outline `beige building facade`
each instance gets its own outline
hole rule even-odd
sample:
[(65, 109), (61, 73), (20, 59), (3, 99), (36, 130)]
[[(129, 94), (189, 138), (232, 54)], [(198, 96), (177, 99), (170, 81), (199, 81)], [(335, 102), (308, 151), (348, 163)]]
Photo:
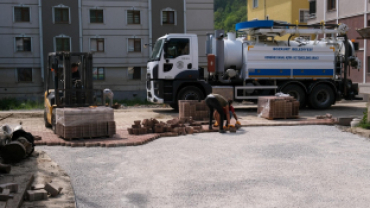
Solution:
[(356, 29), (367, 27), (369, 25), (370, 15), (370, 2), (367, 0), (309, 0), (310, 8), (309, 15), (308, 24), (318, 24), (324, 22), (327, 24), (341, 24), (339, 23), (347, 24), (350, 28), (349, 32), (347, 33), (348, 37), (359, 44), (359, 50), (355, 52), (362, 62), (364, 67), (359, 71), (355, 70), (351, 70), (349, 77), (355, 82), (361, 83), (365, 83), (370, 82), (370, 67), (369, 63), (370, 59), (370, 48), (369, 41), (360, 39), (360, 35), (357, 33)]

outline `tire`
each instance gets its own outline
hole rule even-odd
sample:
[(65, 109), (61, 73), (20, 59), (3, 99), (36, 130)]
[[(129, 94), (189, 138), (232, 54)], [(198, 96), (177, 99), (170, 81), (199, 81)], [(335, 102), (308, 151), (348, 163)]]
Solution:
[(331, 87), (325, 84), (320, 84), (315, 87), (314, 87), (309, 96), (309, 101), (311, 106), (316, 109), (326, 109), (330, 107), (334, 103), (335, 99), (335, 95)]
[(301, 86), (294, 84), (290, 84), (288, 85), (282, 89), (282, 92), (286, 94), (288, 94), (292, 96), (300, 102), (300, 108), (304, 108), (306, 105), (306, 94), (304, 90)]
[(174, 109), (174, 110), (178, 110), (178, 103), (172, 103), (171, 105), (170, 103), (170, 107)]
[(179, 91), (178, 95), (177, 100), (204, 100), (205, 97), (203, 93), (200, 89), (196, 87), (188, 86), (189, 87), (185, 87)]
[(50, 124), (49, 123), (47, 120), (47, 114), (45, 109), (44, 111), (44, 120), (45, 126), (46, 128), (50, 128), (53, 126)]

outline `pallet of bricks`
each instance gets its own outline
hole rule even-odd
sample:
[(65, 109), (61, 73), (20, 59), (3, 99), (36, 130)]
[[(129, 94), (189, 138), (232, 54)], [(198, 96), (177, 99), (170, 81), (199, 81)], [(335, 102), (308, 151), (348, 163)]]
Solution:
[(270, 120), (275, 119), (285, 119), (298, 118), (299, 116), (299, 108), (300, 104), (297, 100), (290, 96), (272, 96), (268, 97), (260, 97), (258, 100), (258, 108), (257, 113), (260, 117), (265, 118)]
[(129, 134), (132, 135), (137, 135), (150, 134), (155, 133), (160, 134), (161, 137), (170, 137), (189, 134), (198, 133), (202, 131), (202, 126), (200, 125), (193, 124), (193, 120), (191, 118), (187, 119), (182, 119), (174, 118), (176, 119), (169, 120), (166, 122), (161, 121), (161, 122), (155, 119), (144, 119), (143, 121), (137, 120), (139, 121), (134, 121), (134, 125), (127, 129)]
[(88, 107), (82, 107), (78, 108), (56, 108), (56, 134), (61, 137), (68, 140), (79, 138), (111, 137), (116, 133), (116, 125), (114, 119), (114, 109), (107, 107), (98, 107), (94, 108)]
[(178, 101), (179, 107), (179, 118), (182, 119), (187, 119), (192, 118), (193, 120), (200, 121), (207, 120), (209, 116), (209, 109), (204, 100), (200, 101), (186, 100), (180, 100)]

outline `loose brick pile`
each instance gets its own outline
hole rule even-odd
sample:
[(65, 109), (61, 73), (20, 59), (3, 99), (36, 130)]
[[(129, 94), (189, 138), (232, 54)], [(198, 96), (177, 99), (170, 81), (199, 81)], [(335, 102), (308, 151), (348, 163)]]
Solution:
[(201, 102), (190, 100), (180, 100), (178, 101), (179, 105), (179, 118), (182, 119), (187, 119), (192, 118), (193, 120), (200, 121), (208, 119), (209, 115), (209, 109), (204, 100), (200, 101)]
[(270, 97), (260, 97), (258, 100), (258, 108), (257, 113), (261, 116), (259, 117), (265, 118), (270, 120), (275, 119), (279, 119), (298, 118), (299, 114), (299, 109), (300, 105), (299, 101), (298, 101), (292, 97), (282, 97), (272, 96)]
[(114, 119), (114, 111), (112, 108), (102, 107), (91, 108), (87, 107), (88, 108), (56, 108), (56, 134), (65, 139), (70, 140), (74, 138), (84, 138), (105, 137), (103, 136), (112, 137), (116, 132), (116, 125)]
[(199, 133), (203, 131), (201, 124), (197, 124), (191, 117), (187, 119), (184, 118), (180, 119), (176, 118), (168, 121), (166, 123), (162, 121), (160, 122), (155, 119), (144, 119), (143, 121), (137, 120), (139, 121), (134, 121), (134, 125), (130, 128), (127, 129), (130, 135), (139, 135), (156, 133), (163, 137), (171, 137), (181, 135), (191, 134), (195, 133)]

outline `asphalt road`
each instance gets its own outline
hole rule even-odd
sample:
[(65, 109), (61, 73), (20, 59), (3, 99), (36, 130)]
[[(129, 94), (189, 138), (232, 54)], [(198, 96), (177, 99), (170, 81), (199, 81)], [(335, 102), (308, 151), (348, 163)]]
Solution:
[(370, 141), (349, 133), (343, 133), (335, 127), (327, 126), (301, 126), (299, 127), (262, 127), (244, 128), (237, 134), (222, 134), (215, 133), (191, 135), (174, 138), (162, 138), (146, 145), (133, 147), (106, 148), (37, 147), (45, 151), (70, 175), (75, 190), (77, 203), (79, 208), (91, 207), (98, 208), (129, 208), (210, 207), (316, 207), (369, 207), (370, 199)]

